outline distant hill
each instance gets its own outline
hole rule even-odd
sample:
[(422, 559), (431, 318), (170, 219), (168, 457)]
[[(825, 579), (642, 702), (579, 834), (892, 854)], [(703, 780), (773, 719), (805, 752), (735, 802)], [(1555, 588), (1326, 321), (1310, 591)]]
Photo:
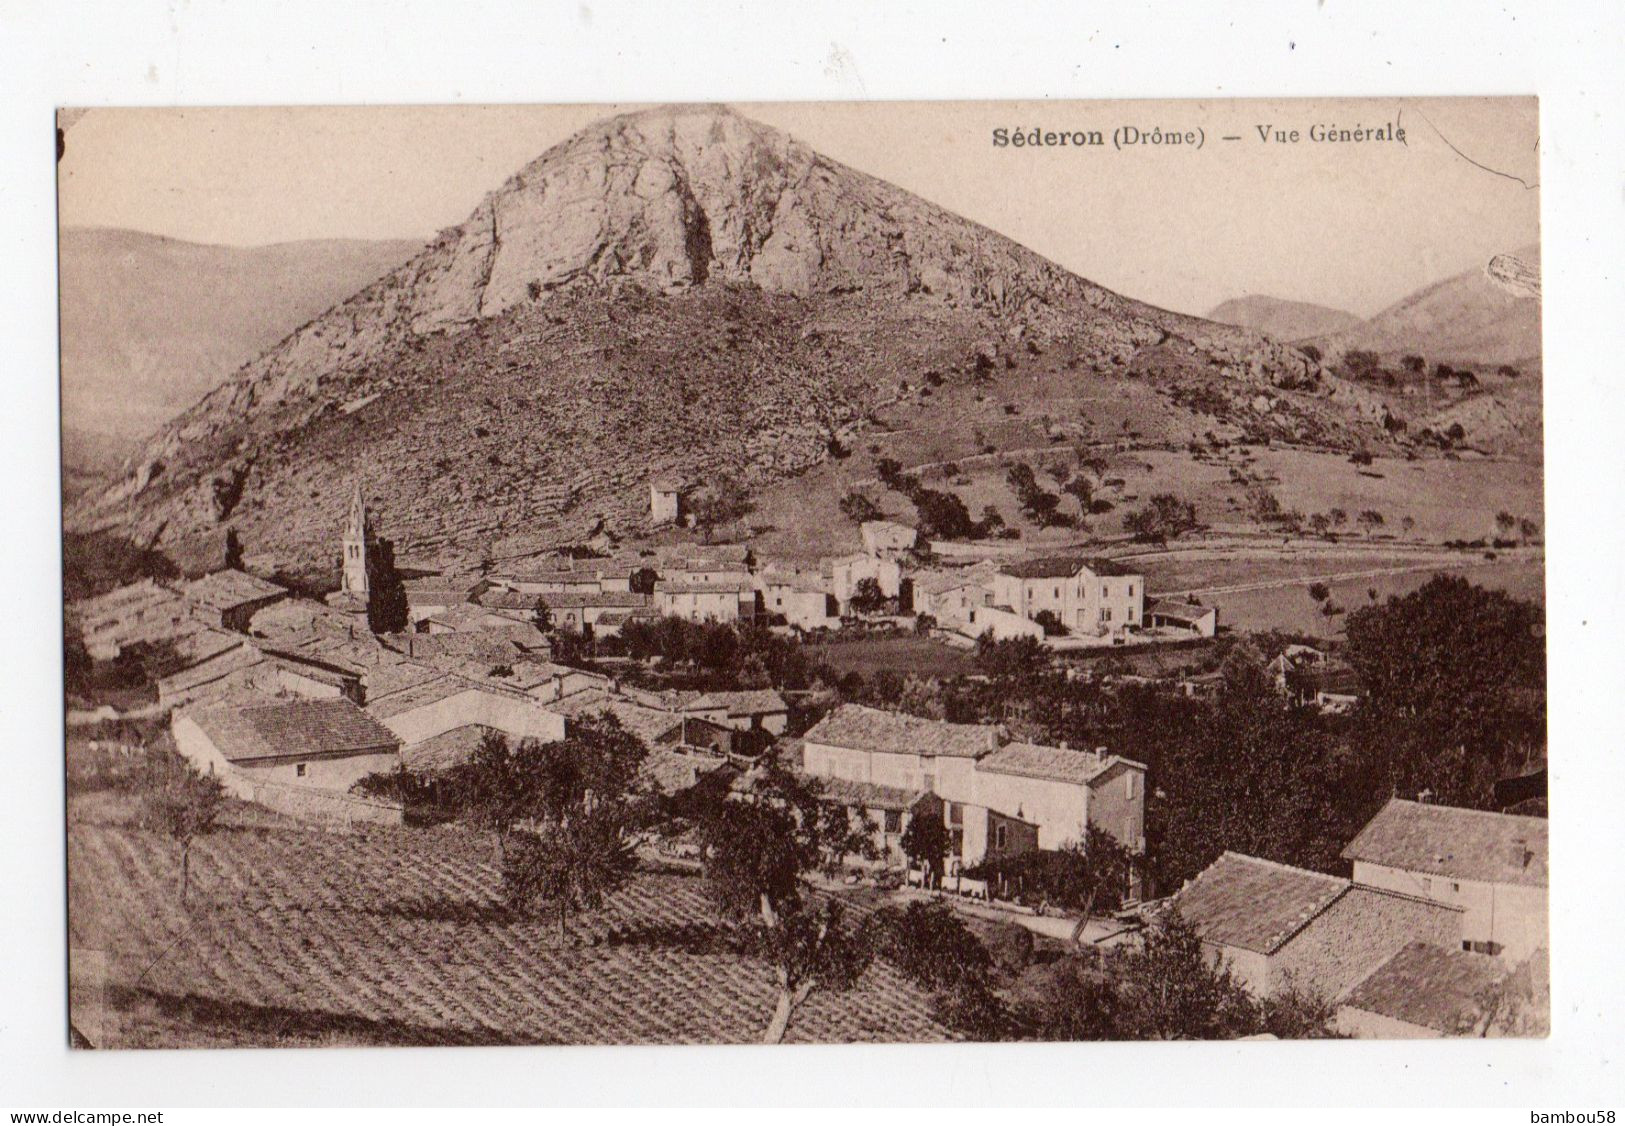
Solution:
[[(991, 231), (720, 106), (666, 107), (602, 121), (543, 153), (417, 254), (264, 352), (150, 437), (119, 480), (69, 508), (70, 527), (113, 530), (181, 557), (231, 522), (254, 551), (325, 568), (352, 489), (361, 483), (399, 545), (415, 557), (485, 559), (518, 534), (543, 542), (647, 530), (647, 477), (670, 472), (702, 482), (732, 473), (756, 491), (850, 452), (888, 405), (962, 395), (1004, 404), (998, 419), (1070, 427), (1131, 394), (1148, 401), (1159, 419), (1183, 420), (1186, 438), (1236, 418), (1261, 436), (1351, 448), (1383, 440), (1375, 397), (1257, 331), (1169, 312), (1112, 292)], [(1033, 401), (1036, 375), (1054, 382), (1057, 394)]]
[(1375, 351), (1391, 361), (1405, 354), (1419, 354), (1432, 363), (1538, 367), (1541, 350), (1541, 314), (1539, 292), (1540, 247), (1532, 246), (1486, 260), (1485, 264), (1420, 289), (1359, 325), (1310, 339), (1329, 359), (1353, 349)]
[(421, 245), (414, 241), (325, 240), (295, 242), (248, 248), (205, 245), (121, 229), (66, 229), (60, 238), (62, 367), (64, 424), (70, 429), (130, 440), (143, 438), (296, 328), (406, 259)]
[(1264, 295), (1251, 295), (1222, 302), (1206, 314), (1206, 319), (1256, 330), (1279, 340), (1288, 341), (1330, 334), (1352, 328), (1360, 323), (1360, 318), (1349, 312), (1312, 303), (1288, 300)]

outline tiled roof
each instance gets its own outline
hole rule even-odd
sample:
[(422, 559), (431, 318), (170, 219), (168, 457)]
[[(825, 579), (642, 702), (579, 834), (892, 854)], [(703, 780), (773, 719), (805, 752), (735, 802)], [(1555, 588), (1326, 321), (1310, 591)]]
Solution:
[(567, 592), (547, 593), (530, 597), (540, 599), (551, 610), (606, 607), (620, 609), (636, 609), (646, 607), (649, 603), (649, 596), (639, 593), (624, 591), (607, 591), (603, 592)]
[(368, 670), (365, 679), (367, 697), (369, 701), (424, 683), (442, 678), (445, 674), (442, 670), (412, 661), (399, 660), (380, 664)]
[(1548, 885), (1548, 822), (1543, 818), (1505, 814), (1391, 799), (1342, 852), (1342, 858), (1467, 880), (1544, 887)]
[(1343, 1005), (1435, 1030), (1447, 1035), (1465, 1033), (1482, 1017), (1484, 994), (1506, 977), (1510, 968), (1489, 955), (1471, 953), (1458, 949), (1446, 949), (1423, 942), (1411, 942), (1350, 991)]
[(239, 570), (221, 570), (204, 576), (186, 585), (183, 593), (190, 600), (222, 611), (251, 602), (284, 596), (289, 592), (280, 586)]
[(807, 776), (809, 781), (816, 783), (822, 799), (852, 808), (906, 811), (912, 808), (927, 792), (823, 776)]
[(496, 730), (479, 724), (470, 724), (451, 729), (435, 736), (403, 748), (401, 753), (402, 763), (408, 770), (419, 773), (443, 771), (469, 761), (487, 734)]
[(662, 793), (672, 794), (692, 786), (699, 777), (729, 765), (726, 757), (683, 753), (664, 747), (652, 747), (640, 766), (640, 773), (656, 785)]
[(1146, 609), (1146, 617), (1154, 615), (1173, 619), (1178, 621), (1194, 623), (1213, 612), (1213, 608), (1178, 600), (1155, 600)]
[(494, 588), (483, 593), (478, 600), (479, 604), (491, 609), (525, 610), (534, 610), (542, 596), (535, 593), (526, 593), (499, 588)]
[(844, 704), (828, 715), (805, 734), (804, 741), (874, 752), (975, 758), (993, 749), (997, 729), (991, 726), (953, 724), (852, 704)]
[(1114, 760), (1104, 759), (1095, 752), (1026, 743), (1011, 743), (978, 760), (976, 770), (1083, 785), (1088, 783)]
[(587, 689), (548, 704), (548, 710), (565, 716), (567, 720), (606, 712), (619, 720), (624, 727), (647, 743), (651, 743), (682, 721), (679, 716), (640, 705), (624, 698), (598, 689)]
[(1014, 577), (1028, 579), (1046, 579), (1072, 577), (1085, 568), (1098, 576), (1128, 576), (1137, 572), (1111, 560), (1071, 556), (1057, 556), (1009, 563), (1001, 567), (1001, 573)]
[(655, 588), (656, 593), (724, 593), (743, 594), (752, 593), (752, 588), (748, 581), (696, 582), (666, 581), (656, 581)]
[(387, 695), (369, 698), (365, 711), (379, 720), (385, 720), (412, 710), (434, 704), (462, 693), (476, 689), (475, 685), (459, 677), (443, 674), (437, 679), (423, 682)]
[(706, 711), (726, 708), (729, 716), (761, 715), (787, 711), (788, 705), (782, 696), (774, 689), (707, 693), (687, 703), (683, 709), (687, 711)]
[(386, 728), (347, 699), (301, 700), (251, 707), (224, 705), (187, 712), (227, 759), (232, 762), (322, 754), (394, 750), (399, 740)]
[(915, 591), (936, 595), (969, 586), (987, 586), (990, 580), (991, 570), (976, 567), (952, 571), (924, 571), (914, 572), (909, 575)]
[(1183, 920), (1192, 925), (1204, 941), (1270, 954), (1277, 949), (1352, 886), (1349, 880), (1227, 851), (1176, 895), (1173, 902)]

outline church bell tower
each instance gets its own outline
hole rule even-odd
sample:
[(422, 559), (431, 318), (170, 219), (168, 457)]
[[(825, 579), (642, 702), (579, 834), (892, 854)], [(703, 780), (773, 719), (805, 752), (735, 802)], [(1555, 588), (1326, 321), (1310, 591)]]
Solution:
[(369, 589), (369, 553), (374, 546), (368, 513), (361, 488), (358, 482), (352, 499), (343, 540), (342, 592), (367, 597)]

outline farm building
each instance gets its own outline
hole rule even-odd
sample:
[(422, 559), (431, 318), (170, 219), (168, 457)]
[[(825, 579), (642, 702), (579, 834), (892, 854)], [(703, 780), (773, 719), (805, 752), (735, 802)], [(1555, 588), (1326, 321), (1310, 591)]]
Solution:
[(899, 564), (892, 558), (860, 553), (835, 559), (829, 562), (831, 577), (831, 590), (843, 614), (851, 612), (850, 603), (857, 590), (858, 584), (867, 579), (873, 580), (884, 598), (897, 598), (901, 591), (902, 572)]
[(1500, 956), (1517, 963), (1548, 943), (1548, 822), (1544, 819), (1391, 799), (1341, 853), (1352, 864), (1355, 881), (1456, 907), (1464, 912), (1463, 930), (1458, 940), (1464, 949)]
[(655, 583), (653, 599), (655, 609), (663, 616), (679, 617), (693, 622), (710, 621), (730, 623), (754, 617), (756, 593), (747, 575), (743, 578), (724, 578), (711, 581), (660, 580)]
[(1414, 1039), (1476, 1034), (1488, 1017), (1486, 1000), (1511, 975), (1505, 961), (1489, 956), (1417, 942), (1407, 945), (1348, 993), (1336, 1013), (1337, 1030), (1355, 1038)]
[(1148, 605), (1145, 614), (1145, 624), (1147, 628), (1187, 632), (1196, 637), (1214, 637), (1218, 627), (1218, 608), (1178, 600), (1160, 599)]
[(253, 801), (256, 782), (270, 782), (344, 793), (362, 777), (399, 766), (400, 739), (348, 699), (265, 702), (233, 702), (183, 709), (173, 714), (172, 731), (178, 750), (203, 773), (220, 778), (229, 791)]
[(745, 731), (762, 731), (775, 735), (782, 735), (787, 730), (789, 705), (777, 691), (772, 689), (707, 693), (684, 703), (681, 708), (685, 715), (692, 715)]
[(1171, 906), (1194, 928), (1214, 962), (1226, 965), (1239, 982), (1260, 998), (1290, 987), (1309, 989), (1331, 1000), (1339, 997), (1407, 944), (1418, 941), (1449, 948), (1458, 944), (1462, 925), (1462, 910), (1342, 878), (1227, 851), (1172, 898)]
[(650, 522), (655, 527), (679, 523), (682, 515), (682, 494), (685, 483), (680, 479), (669, 475), (652, 479), (649, 486)]
[(989, 632), (995, 640), (1010, 640), (1028, 637), (1041, 641), (1045, 636), (1044, 627), (1034, 620), (1004, 606), (989, 605), (971, 607), (966, 622), (959, 631), (975, 638)]
[(369, 700), (366, 711), (409, 747), (459, 728), (477, 726), (501, 732), (515, 739), (558, 740), (564, 737), (564, 719), (541, 706), (536, 700), (514, 689), (502, 689), (448, 675)]
[(787, 625), (803, 631), (838, 628), (840, 609), (830, 589), (831, 581), (818, 573), (799, 571), (769, 570), (757, 576), (756, 587), (760, 591), (764, 613), (783, 617)]

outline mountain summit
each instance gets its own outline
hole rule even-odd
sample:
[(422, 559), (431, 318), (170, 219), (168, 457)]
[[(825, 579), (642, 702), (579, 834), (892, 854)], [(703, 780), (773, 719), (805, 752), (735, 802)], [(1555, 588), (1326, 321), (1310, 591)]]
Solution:
[(722, 107), (655, 108), (593, 125), (542, 154), (406, 263), (297, 330), (153, 435), (114, 486), (71, 510), (70, 527), (113, 528), (184, 554), (232, 522), (253, 549), (321, 569), (353, 484), (363, 483), (408, 552), (489, 558), (516, 535), (541, 543), (598, 529), (635, 530), (642, 519), (647, 475), (673, 471), (700, 479), (731, 472), (760, 485), (818, 463), (926, 377), (996, 383), (1019, 377), (1018, 363), (1064, 364), (1079, 379), (1140, 377), (1163, 386), (1194, 381), (1241, 404), (1271, 392), (1270, 424), (1283, 436), (1328, 441), (1372, 420), (1360, 390), (1329, 379), (1302, 354), (1251, 331), (1160, 310), (1115, 294), (1005, 238)]

